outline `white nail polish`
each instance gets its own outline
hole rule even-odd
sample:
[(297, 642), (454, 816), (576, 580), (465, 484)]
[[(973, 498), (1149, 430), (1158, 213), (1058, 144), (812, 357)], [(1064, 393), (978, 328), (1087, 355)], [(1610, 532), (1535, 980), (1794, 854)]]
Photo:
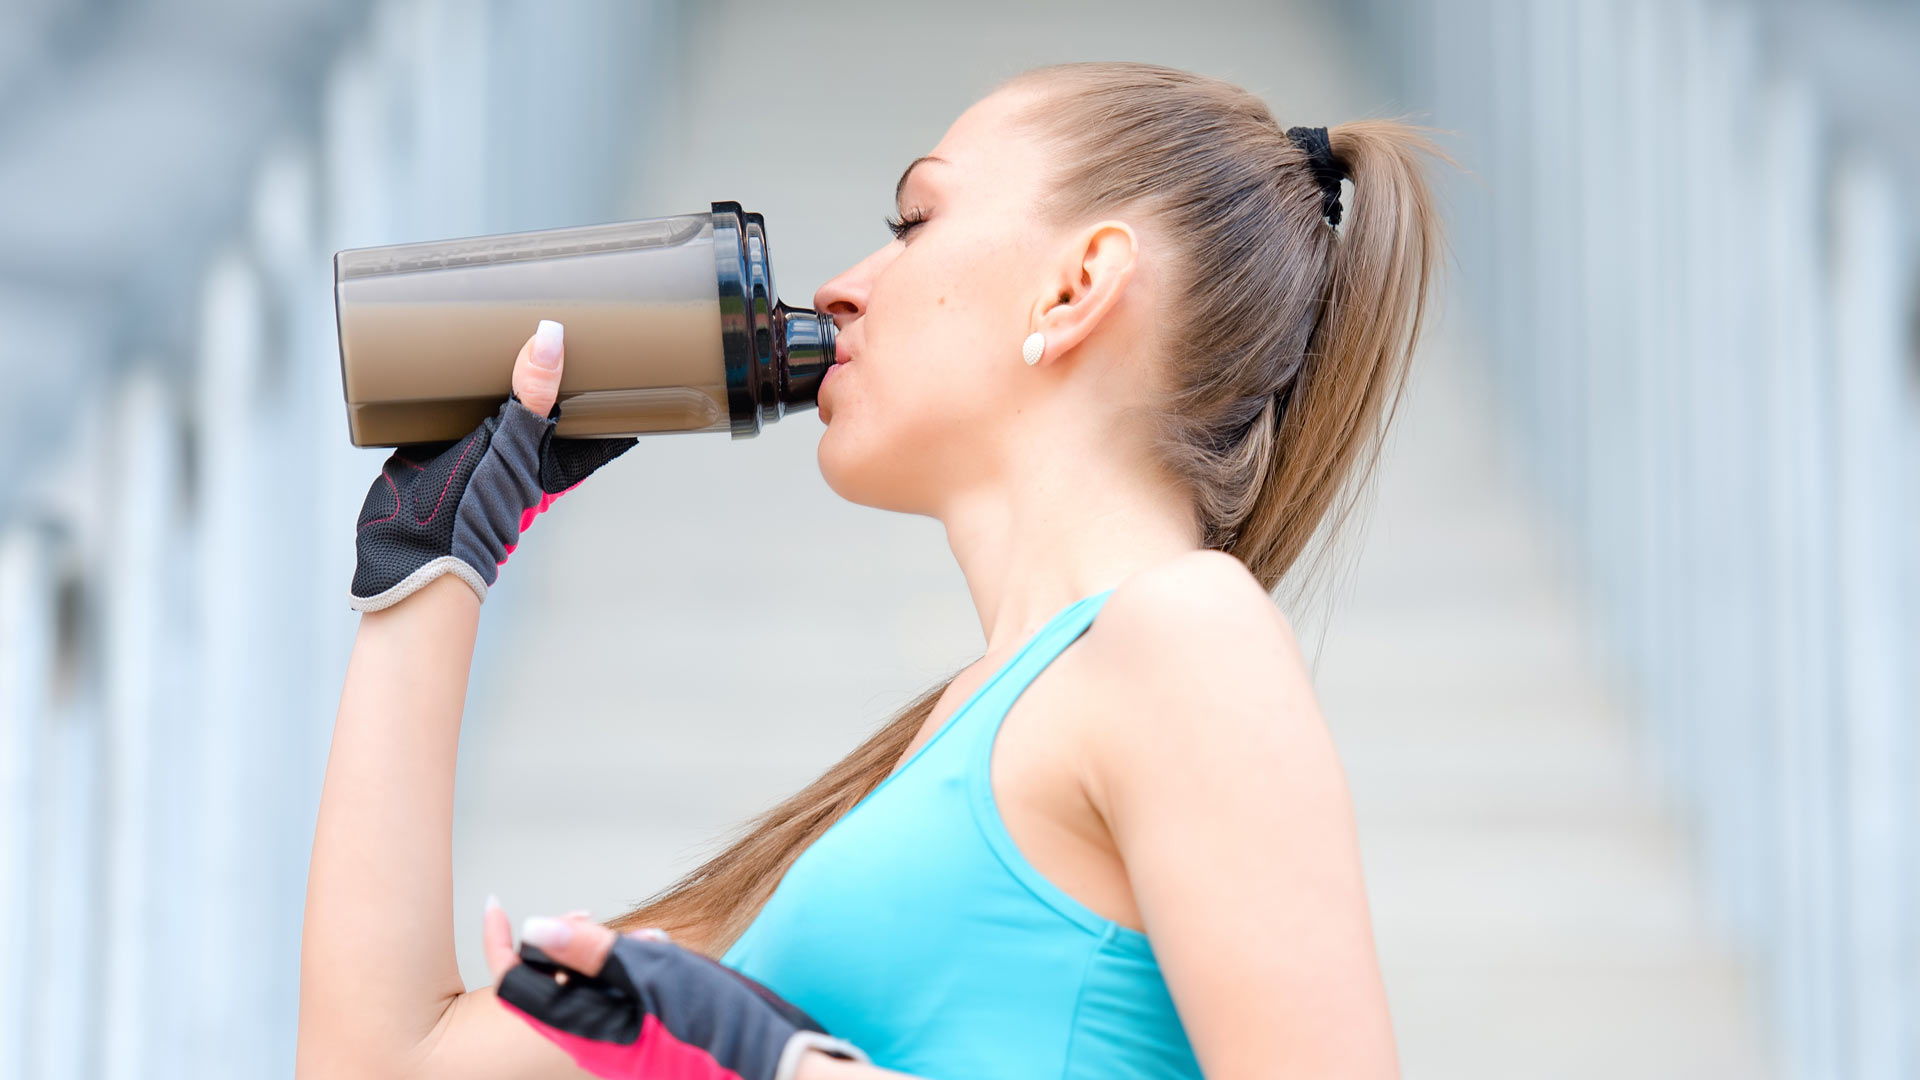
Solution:
[(563, 345), (563, 326), (559, 322), (543, 319), (538, 324), (531, 358), (533, 363), (544, 368), (557, 367)]
[(564, 947), (572, 941), (574, 934), (572, 927), (564, 920), (541, 916), (528, 916), (524, 922), (522, 930), (522, 941), (543, 949)]
[(485, 906), (485, 911), (490, 912), (499, 909), (501, 906), (499, 901), (495, 895), (490, 894), (486, 897)]

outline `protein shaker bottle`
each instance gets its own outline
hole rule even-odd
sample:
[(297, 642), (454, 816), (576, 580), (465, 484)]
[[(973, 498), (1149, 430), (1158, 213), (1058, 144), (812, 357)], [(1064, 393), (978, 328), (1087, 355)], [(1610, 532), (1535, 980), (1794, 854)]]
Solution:
[(812, 408), (821, 381), (834, 358), (833, 320), (776, 299), (762, 217), (733, 202), (713, 202), (711, 212), (587, 226), (342, 250), (334, 256), (336, 312), (350, 440), (360, 448), (457, 439), (495, 412), (509, 394), (513, 357), (543, 317), (565, 323), (566, 352), (556, 435), (582, 437), (717, 431), (748, 438), (792, 410)]

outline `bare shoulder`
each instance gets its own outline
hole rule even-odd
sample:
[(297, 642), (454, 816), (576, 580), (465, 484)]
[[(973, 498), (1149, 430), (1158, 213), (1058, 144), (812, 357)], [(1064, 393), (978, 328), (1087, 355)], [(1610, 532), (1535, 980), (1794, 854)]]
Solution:
[(1218, 768), (1223, 756), (1270, 763), (1274, 754), (1287, 757), (1291, 768), (1340, 769), (1299, 646), (1286, 615), (1240, 561), (1220, 551), (1196, 551), (1138, 573), (1115, 589), (1088, 632), (1083, 705), (1098, 722), (1086, 730), (1098, 733), (1086, 743), (1089, 789), (1097, 798), (1140, 770), (1163, 772), (1181, 761), (1199, 773), (1224, 777), (1234, 770)]
[[(1222, 551), (1201, 549), (1138, 572), (1116, 588), (1102, 608), (1089, 635), (1099, 643), (1092, 649), (1130, 667), (1155, 658), (1176, 658), (1183, 663), (1201, 659), (1208, 674), (1266, 680), (1273, 676), (1272, 665), (1299, 658), (1299, 649), (1286, 616), (1243, 563)], [(1145, 671), (1158, 671), (1170, 665), (1150, 662)]]
[(1291, 629), (1263, 588), (1231, 555), (1195, 552), (1138, 573), (1114, 590), (1088, 630), (1087, 696), (1075, 754), (1086, 799), (1107, 831), (1158, 963), (1202, 1063), (1239, 1075), (1396, 1075), (1391, 1031), (1373, 943), (1351, 793)]

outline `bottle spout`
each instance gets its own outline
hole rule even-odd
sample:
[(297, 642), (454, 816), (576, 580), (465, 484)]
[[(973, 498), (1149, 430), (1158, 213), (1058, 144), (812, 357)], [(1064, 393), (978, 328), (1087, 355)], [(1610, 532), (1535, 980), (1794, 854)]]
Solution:
[(762, 215), (746, 212), (735, 202), (714, 202), (711, 217), (731, 432), (734, 438), (752, 437), (790, 411), (816, 408), (819, 389), (834, 360), (836, 328), (830, 316), (780, 303), (775, 292)]
[(779, 381), (779, 396), (786, 412), (817, 407), (817, 394), (827, 371), (834, 364), (836, 328), (832, 318), (809, 309), (790, 307), (776, 300), (772, 319), (782, 375)]

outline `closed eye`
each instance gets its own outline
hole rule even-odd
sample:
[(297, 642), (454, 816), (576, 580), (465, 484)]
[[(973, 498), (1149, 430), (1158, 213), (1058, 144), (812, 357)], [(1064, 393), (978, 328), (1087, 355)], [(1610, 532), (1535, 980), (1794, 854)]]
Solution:
[(887, 226), (896, 240), (903, 240), (914, 227), (924, 223), (926, 219), (921, 211), (915, 210), (907, 213), (904, 217), (886, 216), (885, 221)]

